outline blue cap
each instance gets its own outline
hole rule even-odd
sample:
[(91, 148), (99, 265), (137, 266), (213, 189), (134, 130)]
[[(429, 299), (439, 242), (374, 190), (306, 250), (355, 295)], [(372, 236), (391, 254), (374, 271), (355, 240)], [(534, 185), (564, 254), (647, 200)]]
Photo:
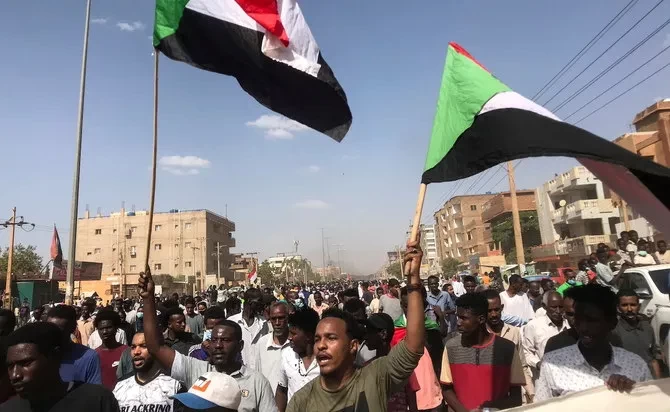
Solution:
[(187, 407), (192, 409), (203, 410), (218, 407), (220, 406), (216, 404), (198, 396), (192, 393), (187, 392), (185, 393), (176, 394), (171, 398), (177, 400)]

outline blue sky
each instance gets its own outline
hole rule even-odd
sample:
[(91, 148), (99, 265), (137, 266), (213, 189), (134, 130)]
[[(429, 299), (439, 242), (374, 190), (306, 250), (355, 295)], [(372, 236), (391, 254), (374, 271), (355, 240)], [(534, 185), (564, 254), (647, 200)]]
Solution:
[[(513, 89), (530, 97), (624, 6), (628, 0), (568, 1), (436, 1), (391, 4), (380, 0), (299, 1), (323, 54), (347, 93), (354, 118), (350, 133), (340, 145), (316, 132), (286, 128), (271, 133), (255, 125), (278, 127), (271, 113), (245, 94), (234, 80), (162, 58), (160, 70), (160, 156), (192, 156), (196, 158), (166, 158), (158, 175), (157, 210), (207, 208), (228, 216), (237, 223), (237, 252), (260, 251), (262, 258), (291, 249), (294, 238), (300, 241), (300, 250), (317, 264), (321, 259), (321, 230), (343, 249), (342, 259), (349, 269), (369, 274), (385, 261), (385, 251), (402, 242), (412, 214), (431, 127), (447, 43), (456, 40)], [(0, 138), (3, 153), (0, 170), (6, 181), (0, 194), (0, 220), (9, 217), (12, 205), (38, 228), (31, 233), (18, 232), (16, 241), (36, 245), (43, 256), (48, 254), (52, 223), (58, 224), (63, 244), (67, 245), (85, 1), (9, 1), (0, 18), (0, 48), (4, 52), (0, 70)], [(94, 0), (91, 25), (80, 202), (80, 216), (86, 205), (107, 214), (120, 208), (122, 201), (139, 209), (148, 208), (151, 146), (152, 81), (151, 32), (154, 2), (146, 0)], [(633, 115), (659, 98), (669, 97), (670, 71), (665, 71), (579, 125), (611, 140), (629, 130)], [(670, 3), (665, 3), (555, 100), (560, 101), (624, 53), (670, 15)], [(670, 29), (666, 29), (557, 115), (566, 116), (670, 42)], [(573, 159), (526, 159), (517, 170), (517, 187), (533, 188), (575, 164)], [(642, 0), (566, 77), (577, 72), (657, 2)], [(456, 183), (429, 186), (425, 214), (429, 217)], [(670, 60), (669, 52), (597, 102), (605, 101)], [(494, 176), (482, 191), (506, 190), (506, 181)], [(8, 245), (8, 231), (1, 231), (0, 246)], [(457, 192), (464, 192), (471, 184), (466, 181)], [(336, 259), (335, 246), (331, 246), (331, 258)]]

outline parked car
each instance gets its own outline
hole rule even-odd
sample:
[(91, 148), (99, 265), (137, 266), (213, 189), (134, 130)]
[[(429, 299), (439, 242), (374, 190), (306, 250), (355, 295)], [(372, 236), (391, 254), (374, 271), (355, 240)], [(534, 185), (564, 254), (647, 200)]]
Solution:
[(638, 295), (640, 299), (640, 313), (650, 318), (652, 327), (654, 331), (656, 340), (659, 345), (665, 345), (670, 329), (670, 298), (668, 294), (670, 291), (670, 264), (661, 265), (627, 268), (622, 276), (621, 288), (626, 288), (633, 289)]

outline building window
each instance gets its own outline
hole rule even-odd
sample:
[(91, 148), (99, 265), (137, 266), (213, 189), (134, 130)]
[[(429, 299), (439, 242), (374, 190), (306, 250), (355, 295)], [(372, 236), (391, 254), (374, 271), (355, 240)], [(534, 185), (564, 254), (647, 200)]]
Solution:
[(185, 267), (192, 267), (192, 263), (189, 261), (185, 261), (187, 262), (184, 262)]
[(100, 229), (95, 229), (95, 235), (100, 235), (102, 234), (102, 230)]
[(174, 267), (177, 268), (178, 267), (178, 263), (174, 263)]
[(178, 242), (177, 244), (176, 242), (174, 245), (175, 248), (178, 248), (179, 246)]
[(113, 273), (117, 270), (113, 267), (112, 270)]
[(131, 273), (135, 272), (136, 270), (136, 265), (130, 265), (129, 269)]
[(101, 253), (101, 249), (99, 248), (95, 248), (94, 250), (94, 254), (99, 254)]
[(155, 250), (157, 251), (162, 249), (162, 245), (160, 244), (155, 244), (154, 247)]
[(175, 229), (178, 229), (179, 227), (178, 223), (177, 225), (176, 223), (174, 226)]
[(131, 233), (135, 233), (137, 229), (137, 227), (131, 227)]
[(117, 229), (113, 229), (113, 233), (116, 233), (117, 231)]
[(160, 263), (155, 263), (154, 266), (154, 270), (161, 270), (162, 266)]
[(184, 246), (186, 247), (184, 248), (190, 248), (191, 246), (191, 242), (185, 242)]
[(136, 256), (136, 246), (131, 246), (130, 248), (130, 252), (131, 258), (135, 258)]
[(155, 231), (160, 231), (162, 227), (162, 225), (155, 225), (154, 228)]
[(184, 228), (188, 230), (191, 229), (192, 224), (189, 222), (188, 222), (184, 224)]
[(112, 252), (115, 252), (116, 250), (116, 248), (112, 248)]
[(475, 211), (477, 210), (477, 206), (475, 205), (470, 205), (470, 209), (471, 211)]
[(92, 252), (87, 252), (87, 256), (93, 255), (92, 254)]

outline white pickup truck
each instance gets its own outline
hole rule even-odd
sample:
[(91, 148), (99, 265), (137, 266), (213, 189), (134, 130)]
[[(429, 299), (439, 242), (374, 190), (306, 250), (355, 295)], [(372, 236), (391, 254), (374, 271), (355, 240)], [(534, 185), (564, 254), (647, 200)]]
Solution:
[[(660, 346), (668, 347), (668, 342), (666, 342), (670, 328), (670, 264), (659, 265), (629, 268), (624, 272), (621, 287), (633, 289), (638, 295), (640, 299), (640, 313), (648, 316), (651, 320), (651, 325), (654, 331), (656, 340)], [(668, 352), (664, 350), (667, 362)]]

